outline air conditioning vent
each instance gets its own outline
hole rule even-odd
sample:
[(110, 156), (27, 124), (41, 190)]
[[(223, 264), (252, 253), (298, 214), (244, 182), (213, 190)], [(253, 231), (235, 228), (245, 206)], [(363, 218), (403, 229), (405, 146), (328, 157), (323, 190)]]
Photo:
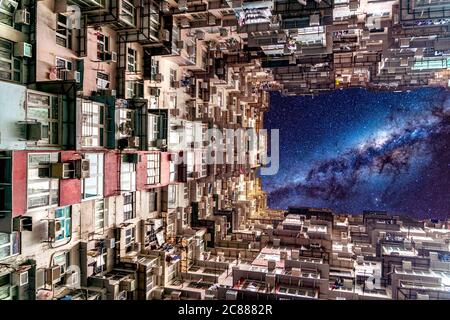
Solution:
[(64, 235), (64, 229), (62, 226), (61, 221), (57, 220), (50, 220), (48, 224), (48, 237), (49, 239), (54, 241)]
[(30, 141), (37, 141), (48, 138), (48, 125), (43, 125), (43, 124), (39, 122), (34, 122), (36, 123), (28, 123), (26, 126), (26, 139)]
[(14, 44), (14, 55), (15, 57), (30, 58), (32, 57), (32, 45), (28, 43), (24, 42), (19, 42)]
[(20, 24), (29, 25), (30, 23), (30, 11), (29, 13), (27, 9), (20, 9), (22, 10), (17, 10), (15, 14), (14, 21), (16, 24)]
[(90, 161), (87, 159), (82, 159), (75, 162), (75, 174), (78, 179), (90, 178)]
[(50, 167), (50, 174), (51, 178), (60, 179), (68, 179), (73, 178), (74, 169), (73, 169), (71, 164), (69, 163), (52, 163)]
[(50, 285), (52, 285), (60, 281), (62, 276), (61, 267), (62, 266), (56, 265), (58, 266), (54, 266), (48, 269), (46, 269), (46, 283)]

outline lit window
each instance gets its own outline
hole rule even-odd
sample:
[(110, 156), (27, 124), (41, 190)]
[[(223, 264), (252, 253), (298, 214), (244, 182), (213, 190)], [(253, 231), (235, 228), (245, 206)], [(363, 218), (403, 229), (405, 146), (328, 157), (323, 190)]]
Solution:
[(131, 228), (125, 230), (125, 251), (128, 252), (132, 251), (133, 250), (136, 234), (135, 226)]
[(57, 15), (57, 19), (56, 40), (56, 44), (67, 48), (72, 49), (72, 30), (69, 28), (68, 23), (68, 17), (62, 14), (58, 13)]
[(131, 48), (128, 48), (128, 61), (127, 65), (128, 67), (128, 71), (133, 73), (137, 71), (137, 51)]
[(10, 26), (13, 26), (14, 22), (14, 14), (16, 9), (18, 5), (17, 1), (5, 0), (0, 0), (0, 22)]
[(60, 208), (55, 210), (55, 225), (57, 226), (56, 231), (55, 242), (62, 241), (67, 241), (71, 236), (71, 208), (69, 205), (68, 207)]
[(28, 91), (27, 96), (27, 120), (34, 120), (41, 123), (46, 132), (44, 134), (40, 142), (47, 144), (55, 145), (59, 144), (59, 112), (58, 97), (52, 95)]
[(58, 57), (56, 59), (56, 76), (58, 80), (66, 80), (67, 76), (67, 71), (72, 71), (73, 69), (73, 63), (69, 60)]
[(170, 208), (172, 208), (176, 207), (176, 199), (177, 201), (176, 192), (177, 190), (176, 185), (169, 185), (168, 188), (168, 204)]
[(58, 160), (58, 153), (44, 154), (33, 153), (28, 155), (28, 170), (27, 174), (28, 178), (27, 189), (27, 195), (28, 209), (56, 205), (58, 202), (59, 179), (50, 179), (50, 163), (56, 163)]
[(109, 37), (104, 35), (100, 33), (98, 33), (97, 36), (97, 59), (102, 61), (105, 60), (105, 53), (109, 52)]
[(127, 220), (135, 218), (134, 201), (134, 193), (133, 193), (129, 192), (131, 193), (126, 193), (123, 195), (124, 199), (124, 203), (123, 210), (124, 220)]
[(127, 155), (122, 156), (121, 166), (120, 183), (120, 187), (122, 191), (134, 191), (136, 187), (136, 164), (132, 162), (125, 161), (127, 156)]
[(91, 198), (95, 197), (99, 197), (103, 195), (103, 157), (104, 157), (102, 153), (89, 153), (84, 156), (89, 160), (90, 172), (90, 178), (84, 178), (82, 182), (82, 193), (83, 199)]
[(97, 72), (97, 89), (105, 90), (109, 89), (110, 85), (110, 78), (109, 74), (102, 72)]
[(20, 82), (21, 80), (21, 64), (22, 66), (21, 60), (14, 57), (13, 52), (13, 44), (12, 42), (0, 39), (0, 80), (6, 80)]
[(104, 142), (104, 105), (87, 100), (83, 100), (81, 105), (82, 109), (82, 134), (81, 132), (82, 139), (81, 143), (82, 147), (99, 147), (103, 146)]
[(131, 25), (134, 25), (135, 23), (135, 9), (134, 5), (130, 2), (126, 0), (122, 0), (121, 12), (120, 17), (122, 20), (127, 22)]
[(158, 124), (159, 120), (159, 116), (157, 115), (152, 114), (148, 114), (148, 134), (147, 132), (148, 138), (149, 146), (152, 146), (154, 141), (156, 141), (158, 137), (159, 129), (158, 131), (159, 126)]
[(147, 184), (151, 185), (160, 183), (160, 154), (158, 153), (149, 153), (151, 154), (147, 154)]
[[(20, 237), (18, 232), (13, 232), (11, 233), (0, 233), (0, 260), (19, 254), (20, 242)], [(1, 283), (0, 286), (1, 288)]]
[(104, 229), (105, 225), (105, 215), (104, 200), (103, 199), (99, 200), (96, 200), (95, 203), (94, 223), (94, 225), (96, 230), (103, 229)]

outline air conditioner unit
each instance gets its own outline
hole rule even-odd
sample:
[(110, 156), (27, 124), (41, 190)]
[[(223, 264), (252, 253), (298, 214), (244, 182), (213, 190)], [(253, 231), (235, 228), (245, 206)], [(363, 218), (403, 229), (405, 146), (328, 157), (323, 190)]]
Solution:
[(128, 147), (131, 148), (139, 148), (140, 144), (140, 138), (137, 136), (134, 136), (126, 138), (128, 139)]
[(178, 9), (181, 11), (187, 11), (188, 9), (187, 0), (179, 0), (178, 3)]
[(79, 285), (79, 274), (77, 271), (73, 271), (68, 273), (64, 275), (64, 281), (65, 285), (69, 287), (73, 287)]
[(62, 277), (61, 266), (57, 265), (50, 268), (46, 269), (46, 282), (48, 285), (52, 285), (60, 281), (61, 277)]
[(363, 264), (364, 261), (364, 257), (360, 255), (359, 254), (356, 258), (356, 262), (359, 264)]
[(280, 43), (285, 43), (287, 40), (287, 36), (286, 34), (282, 32), (281, 34), (280, 32), (277, 36), (277, 42)]
[(159, 73), (155, 75), (155, 82), (159, 83), (163, 81), (163, 75), (160, 73)]
[(162, 300), (162, 299), (164, 296), (164, 288), (157, 288), (151, 293), (153, 294), (153, 298), (157, 300)]
[(176, 42), (176, 47), (179, 49), (183, 49), (184, 47), (184, 41), (181, 40)]
[(14, 44), (14, 56), (17, 57), (22, 57), (31, 58), (32, 56), (32, 45), (26, 42), (19, 42)]
[(125, 154), (124, 158), (124, 162), (131, 163), (135, 163), (135, 164), (139, 162), (139, 154), (135, 153), (127, 153), (129, 154)]
[(104, 57), (103, 61), (106, 62), (117, 62), (117, 53), (115, 52), (105, 52), (104, 55)]
[(33, 229), (33, 221), (31, 216), (20, 216), (13, 219), (13, 231), (21, 232), (28, 231), (32, 231)]
[(73, 174), (74, 170), (70, 168), (72, 167), (70, 163), (52, 163), (50, 166), (50, 176), (51, 178), (60, 179), (68, 179), (73, 178)]
[(274, 270), (276, 267), (276, 261), (274, 260), (268, 260), (267, 264), (268, 270)]
[(177, 291), (175, 290), (171, 292), (171, 300), (180, 300), (182, 292), (181, 291)]
[(63, 72), (65, 73), (65, 79), (68, 80), (75, 80), (76, 83), (80, 83), (81, 81), (81, 73), (78, 71), (67, 70)]
[(160, 95), (160, 89), (155, 87), (150, 87), (150, 95), (157, 97), (161, 96)]
[(236, 291), (231, 290), (227, 290), (226, 293), (226, 300), (237, 300), (237, 298), (238, 292)]
[(417, 293), (417, 300), (430, 300), (429, 295), (423, 294), (421, 294)]
[(166, 29), (164, 29), (161, 33), (161, 40), (164, 41), (170, 41), (170, 31)]
[(410, 261), (402, 261), (402, 269), (405, 270), (412, 270), (412, 262)]
[(167, 139), (158, 139), (157, 138), (156, 143), (157, 148), (163, 148), (167, 147)]
[(60, 237), (64, 233), (64, 229), (61, 224), (61, 221), (57, 220), (49, 220), (48, 227), (48, 238), (54, 240)]
[(114, 249), (116, 244), (115, 238), (107, 238), (109, 239), (104, 239), (104, 244), (107, 249)]
[(320, 24), (320, 16), (317, 14), (312, 14), (314, 15), (310, 15), (310, 26), (319, 26)]
[(18, 271), (12, 273), (12, 280), (14, 284), (20, 287), (23, 286), (27, 285), (29, 282), (28, 271)]
[(165, 13), (171, 12), (170, 11), (170, 5), (167, 1), (163, 1), (161, 4), (161, 11)]
[(78, 179), (89, 178), (90, 176), (90, 160), (86, 159), (80, 159), (75, 162), (75, 175)]
[(48, 138), (48, 126), (43, 124), (39, 122), (34, 122), (36, 123), (27, 123), (26, 128), (26, 139), (30, 141), (37, 141), (39, 140)]
[(14, 21), (16, 24), (20, 24), (29, 25), (30, 23), (30, 12), (26, 9), (20, 9), (22, 10), (17, 10), (15, 13)]
[(205, 32), (201, 30), (197, 30), (195, 35), (196, 35), (197, 40), (204, 40), (205, 38)]
[(204, 296), (204, 300), (215, 300), (215, 296), (212, 294), (205, 294)]
[(136, 280), (134, 279), (123, 279), (125, 280), (121, 280), (119, 284), (119, 287), (121, 291), (128, 291), (128, 292), (136, 290)]

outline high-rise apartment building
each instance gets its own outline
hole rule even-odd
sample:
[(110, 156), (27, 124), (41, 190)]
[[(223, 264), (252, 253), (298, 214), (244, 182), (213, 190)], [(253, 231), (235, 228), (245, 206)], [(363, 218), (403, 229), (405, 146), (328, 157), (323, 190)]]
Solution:
[[(279, 1), (171, 0), (0, 0), (0, 299), (117, 299), (310, 299), (403, 299), (450, 298), (449, 222), (405, 221), (384, 213), (368, 213), (363, 216), (335, 216), (326, 209), (291, 208), (289, 212), (268, 210), (258, 171), (264, 164), (267, 150), (263, 116), (268, 107), (270, 90), (289, 94), (313, 94), (357, 85), (378, 90), (407, 90), (420, 86), (449, 86), (450, 40), (450, 1), (286, 0)], [(255, 133), (250, 141), (240, 128)]]

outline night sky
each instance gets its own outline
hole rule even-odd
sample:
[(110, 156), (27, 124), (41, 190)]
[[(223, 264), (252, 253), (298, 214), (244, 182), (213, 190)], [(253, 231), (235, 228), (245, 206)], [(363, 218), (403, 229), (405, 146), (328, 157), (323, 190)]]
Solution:
[(411, 92), (372, 92), (361, 89), (350, 89), (309, 97), (282, 97), (279, 93), (272, 94), (270, 110), (265, 117), (265, 128), (270, 129), (280, 129), (280, 170), (275, 176), (263, 176), (263, 187), (269, 196), (269, 207), (279, 209), (294, 205), (332, 208), (336, 212), (360, 213), (364, 210), (386, 210), (392, 213), (422, 217), (441, 218), (450, 215), (450, 92), (437, 88), (424, 88)]

